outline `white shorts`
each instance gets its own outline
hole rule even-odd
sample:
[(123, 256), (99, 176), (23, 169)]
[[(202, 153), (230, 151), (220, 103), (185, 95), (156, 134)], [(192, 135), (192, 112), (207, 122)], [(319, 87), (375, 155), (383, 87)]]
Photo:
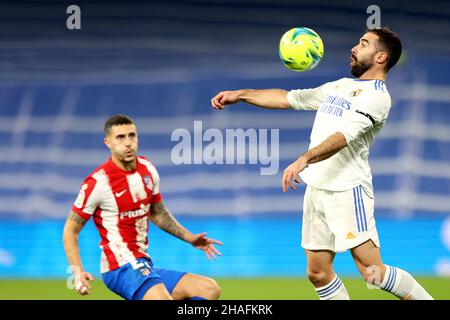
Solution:
[(305, 192), (303, 208), (302, 239), (302, 247), (309, 250), (328, 250), (336, 252), (342, 252), (355, 247), (371, 239), (378, 248), (380, 245), (374, 217), (374, 199), (368, 196), (363, 187), (359, 186), (347, 191), (336, 192), (318, 189), (308, 185)]

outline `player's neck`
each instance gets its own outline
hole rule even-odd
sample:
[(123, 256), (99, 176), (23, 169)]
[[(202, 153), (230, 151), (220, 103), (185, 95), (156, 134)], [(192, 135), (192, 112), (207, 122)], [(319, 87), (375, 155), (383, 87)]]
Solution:
[(117, 157), (112, 156), (111, 159), (111, 160), (116, 166), (125, 171), (133, 171), (136, 167), (136, 159), (133, 160), (135, 161), (129, 162), (123, 162), (116, 158)]
[(381, 80), (385, 82), (386, 80), (386, 73), (373, 70), (368, 70), (357, 79), (364, 80)]

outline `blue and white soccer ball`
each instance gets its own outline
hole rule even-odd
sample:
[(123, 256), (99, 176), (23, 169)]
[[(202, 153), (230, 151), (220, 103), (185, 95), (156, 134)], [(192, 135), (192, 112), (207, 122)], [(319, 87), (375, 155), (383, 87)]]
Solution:
[(283, 35), (280, 41), (279, 48), (279, 55), (281, 60), (285, 66), (292, 70), (302, 72), (311, 70), (317, 66), (323, 57), (324, 49), (323, 43), (321, 38), (314, 30), (303, 27), (299, 27), (295, 28), (292, 28)]

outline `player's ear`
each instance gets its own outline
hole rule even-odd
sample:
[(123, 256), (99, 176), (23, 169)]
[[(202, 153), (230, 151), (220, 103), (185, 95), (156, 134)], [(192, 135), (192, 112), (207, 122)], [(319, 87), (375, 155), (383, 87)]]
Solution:
[(110, 150), (112, 147), (112, 145), (110, 140), (108, 136), (107, 135), (104, 139), (104, 143)]
[(386, 52), (378, 52), (375, 57), (376, 61), (376, 62), (380, 64), (386, 62), (388, 58), (388, 53)]

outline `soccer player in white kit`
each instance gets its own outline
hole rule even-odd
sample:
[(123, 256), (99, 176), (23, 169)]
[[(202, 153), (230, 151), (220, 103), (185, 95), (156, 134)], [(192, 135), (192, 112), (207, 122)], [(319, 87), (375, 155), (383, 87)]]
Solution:
[(351, 50), (350, 63), (351, 73), (356, 78), (343, 78), (312, 89), (294, 90), (288, 91), (277, 89), (224, 91), (217, 94), (211, 101), (213, 107), (220, 110), (230, 103), (245, 102), (262, 108), (275, 109), (312, 110), (317, 112), (311, 134), (309, 150), (284, 170), (282, 181), (282, 190), (295, 189), (293, 181), (300, 183), (299, 176), (307, 185), (303, 204), (302, 247), (306, 250), (308, 278), (314, 286), (320, 299), (325, 300), (345, 300), (350, 298), (346, 288), (333, 269), (334, 253), (350, 250), (357, 266), (365, 281), (402, 299), (433, 299), (423, 287), (406, 271), (383, 263), (380, 254), (380, 246), (374, 216), (374, 197), (371, 172), (368, 160), (369, 149), (375, 137), (385, 124), (392, 104), (385, 81), (388, 72), (400, 58), (402, 47), (400, 39), (387, 28), (368, 30)]

